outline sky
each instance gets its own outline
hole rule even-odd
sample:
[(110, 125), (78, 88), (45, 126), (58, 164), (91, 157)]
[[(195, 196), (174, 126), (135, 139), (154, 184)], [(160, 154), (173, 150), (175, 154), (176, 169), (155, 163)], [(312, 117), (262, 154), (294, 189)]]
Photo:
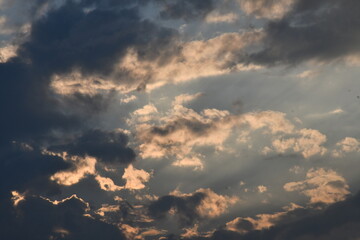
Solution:
[(0, 141), (0, 239), (17, 240), (297, 240), (353, 240), (360, 239), (360, 103), (360, 14), (360, 2), (356, 0), (64, 0), (0, 0), (0, 104), (1, 108)]

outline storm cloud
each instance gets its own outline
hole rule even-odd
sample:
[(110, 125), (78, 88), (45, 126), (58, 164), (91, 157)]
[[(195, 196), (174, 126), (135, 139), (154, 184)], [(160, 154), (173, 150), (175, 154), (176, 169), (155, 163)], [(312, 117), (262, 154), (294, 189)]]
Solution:
[(98, 160), (105, 163), (122, 163), (127, 164), (133, 162), (135, 159), (135, 152), (128, 146), (128, 136), (121, 132), (108, 132), (96, 129), (85, 132), (71, 143), (66, 145), (53, 146), (48, 150), (60, 152), (65, 151), (69, 154), (74, 155), (83, 156), (83, 157), (87, 155), (95, 157)]
[(274, 65), (281, 64), (292, 65), (301, 63), (310, 60), (323, 61), (327, 62), (350, 55), (358, 53), (360, 49), (359, 42), (360, 32), (358, 31), (360, 24), (360, 18), (358, 12), (359, 7), (359, 2), (353, 0), (335, 1), (320, 1), (296, 0), (291, 10), (280, 19), (270, 21), (267, 25), (265, 29), (266, 36), (264, 40), (264, 49), (256, 53), (249, 56), (249, 61), (267, 65)]

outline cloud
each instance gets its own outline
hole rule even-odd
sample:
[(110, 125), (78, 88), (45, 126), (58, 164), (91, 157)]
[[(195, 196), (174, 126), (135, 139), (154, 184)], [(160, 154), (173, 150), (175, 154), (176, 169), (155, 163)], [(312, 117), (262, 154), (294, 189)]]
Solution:
[(204, 41), (176, 42), (173, 47), (178, 52), (172, 52), (164, 53), (165, 55), (169, 54), (174, 56), (167, 61), (161, 64), (151, 59), (141, 59), (137, 52), (130, 48), (117, 66), (118, 71), (127, 72), (129, 78), (134, 79), (146, 79), (147, 89), (151, 90), (167, 83), (180, 83), (203, 77), (215, 76), (225, 74), (236, 71), (245, 71), (259, 68), (260, 66), (249, 64), (236, 63), (239, 55), (243, 55), (248, 46), (255, 44), (261, 40), (263, 35), (262, 31), (250, 31), (242, 33), (226, 33)]
[(229, 206), (236, 204), (239, 200), (239, 198), (235, 197), (224, 196), (216, 193), (214, 192), (210, 189), (200, 189), (195, 192), (200, 192), (204, 193), (206, 197), (202, 200), (201, 204), (199, 205), (197, 209), (201, 217), (210, 218), (214, 218), (219, 216), (224, 213), (228, 210)]
[(257, 189), (259, 193), (263, 193), (268, 191), (268, 188), (267, 187), (263, 185), (259, 185), (257, 188)]
[[(96, 73), (100, 74), (112, 68), (112, 61), (117, 60), (129, 45), (134, 46), (146, 45), (150, 42), (141, 40), (134, 35), (141, 33), (138, 28), (132, 33), (117, 30), (122, 28), (127, 29), (128, 24), (146, 29), (154, 27), (151, 31), (157, 29), (164, 44), (167, 33), (171, 36), (173, 31), (163, 29), (147, 21), (142, 21), (139, 17), (136, 9), (126, 9), (106, 10), (97, 7), (88, 13), (82, 9), (98, 1), (67, 1), (56, 6), (50, 5), (44, 9), (44, 13), (33, 17), (26, 17), (27, 24), (31, 25), (28, 34), (16, 42), (16, 54), (7, 55), (0, 64), (0, 77), (2, 81), (2, 86), (0, 92), (0, 105), (3, 117), (1, 127), (2, 136), (0, 142), (2, 153), (0, 159), (0, 163), (10, 175), (13, 171), (9, 167), (14, 169), (20, 167), (33, 166), (26, 172), (18, 171), (22, 176), (14, 180), (8, 179), (6, 184), (13, 187), (13, 189), (3, 186), (2, 191), (21, 188), (33, 181), (53, 175), (60, 171), (68, 169), (70, 165), (57, 156), (42, 156), (40, 149), (45, 146), (58, 145), (75, 131), (80, 132), (84, 130), (86, 121), (103, 108), (102, 103), (103, 96), (77, 93), (69, 97), (56, 95), (50, 86), (53, 76), (67, 74), (76, 71), (86, 74)], [(106, 136), (105, 132), (90, 130), (72, 144), (62, 146), (61, 152), (67, 152), (72, 155), (92, 155), (102, 161), (130, 163), (134, 160), (135, 154), (127, 145), (127, 137), (117, 134), (110, 134)], [(22, 153), (6, 149), (13, 149), (11, 141), (22, 142), (31, 142), (35, 150)], [(46, 5), (47, 1), (33, 1), (34, 11), (39, 12), (41, 7)], [(54, 190), (56, 183), (43, 180)], [(15, 159), (10, 167), (7, 163), (12, 154)], [(18, 1), (14, 4), (27, 9), (28, 5), (20, 6)], [(120, 6), (129, 6), (123, 0)], [(89, 139), (94, 137), (93, 141), (103, 141), (96, 144)], [(8, 177), (8, 173), (3, 173), (3, 178)], [(10, 3), (6, 1), (5, 5)]]
[(17, 47), (13, 45), (8, 45), (4, 47), (1, 47), (0, 50), (0, 63), (4, 63), (8, 61), (10, 59), (16, 56), (16, 53)]
[(126, 180), (125, 188), (131, 190), (139, 190), (145, 188), (145, 187), (144, 183), (148, 182), (150, 180), (151, 174), (147, 172), (144, 170), (139, 170), (135, 168), (131, 165), (129, 165), (125, 170), (124, 174), (123, 174), (122, 178)]
[(195, 146), (220, 146), (227, 138), (233, 125), (232, 119), (229, 112), (212, 109), (203, 110), (200, 114), (181, 105), (175, 105), (170, 113), (162, 119), (163, 125), (157, 126), (147, 123), (136, 125), (137, 137), (141, 144), (140, 146), (141, 156), (144, 158), (160, 158), (169, 155), (176, 155), (179, 161), (178, 165), (187, 157), (194, 160), (194, 157), (198, 158), (198, 156), (187, 156)]
[(306, 180), (297, 182), (290, 182), (284, 185), (284, 189), (287, 191), (298, 191), (310, 198), (310, 203), (313, 204), (320, 203), (331, 204), (340, 201), (344, 200), (349, 193), (349, 187), (345, 179), (337, 173), (330, 169), (328, 170), (321, 168), (316, 169), (312, 168), (307, 172), (306, 176)]
[(181, 224), (188, 226), (201, 219), (212, 218), (218, 217), (222, 214), (227, 211), (228, 207), (238, 202), (240, 200), (236, 197), (223, 196), (214, 192), (210, 189), (200, 189), (190, 194), (184, 194), (176, 190), (169, 195), (161, 197), (157, 200), (151, 203), (149, 207), (149, 214), (153, 217), (159, 219), (164, 218), (168, 214), (175, 214), (179, 219)]
[[(62, 157), (64, 159), (69, 162), (73, 162), (73, 166), (72, 168), (65, 171), (61, 171), (56, 173), (52, 175), (50, 179), (57, 182), (57, 183), (61, 185), (70, 186), (77, 183), (82, 179), (88, 176), (96, 173), (96, 169), (95, 167), (96, 163), (96, 159), (91, 157), (86, 156), (84, 158), (76, 156), (68, 156), (68, 154), (64, 153)], [(61, 154), (54, 154), (53, 155), (58, 156)]]
[(156, 201), (152, 203), (149, 207), (149, 215), (157, 219), (164, 218), (169, 211), (174, 210), (179, 218), (181, 224), (186, 225), (191, 225), (199, 216), (196, 210), (196, 208), (200, 205), (201, 201), (205, 198), (205, 194), (201, 193), (196, 193), (192, 195), (184, 197), (180, 197), (172, 195), (165, 196), (161, 197)]
[[(0, 77), (3, 81), (0, 93), (2, 114), (7, 116), (2, 122), (2, 141), (7, 142), (14, 140), (39, 138), (54, 130), (67, 131), (78, 129), (81, 124), (91, 117), (94, 112), (85, 115), (83, 109), (104, 109), (104, 105), (98, 108), (102, 98), (101, 94), (90, 94), (86, 92), (77, 92), (72, 96), (67, 96), (60, 97), (54, 93), (50, 83), (55, 76), (59, 77), (78, 72), (87, 77), (93, 74), (99, 76), (103, 79), (112, 72), (115, 63), (121, 59), (129, 48), (135, 49), (141, 59), (148, 60), (159, 57), (156, 49), (163, 48), (172, 41), (177, 31), (160, 27), (149, 21), (141, 19), (136, 8), (122, 8), (129, 6), (129, 2), (122, 1), (117, 4), (117, 8), (111, 9), (105, 7), (111, 2), (97, 1), (67, 1), (62, 4), (48, 6), (44, 14), (30, 19), (30, 30), (27, 36), (22, 39), (17, 46), (16, 54), (11, 57), (7, 54), (5, 62), (0, 63)], [(35, 8), (46, 5), (47, 1), (36, 1)], [(83, 11), (92, 4), (99, 5), (91, 11)], [(143, 39), (144, 29), (150, 32), (147, 39)], [(20, 119), (27, 119), (22, 125), (17, 124)], [(110, 81), (102, 81), (111, 86)], [(133, 28), (128, 28), (129, 24)]]
[[(301, 128), (287, 118), (285, 113), (272, 111), (250, 112), (239, 114), (232, 114), (229, 112), (216, 109), (205, 109), (200, 112), (195, 112), (194, 110), (181, 105), (197, 95), (179, 95), (174, 100), (169, 110), (165, 112), (160, 112), (147, 119), (144, 123), (142, 119), (133, 118), (129, 121), (134, 127), (136, 131), (136, 138), (139, 143), (140, 156), (143, 158), (168, 158), (175, 157), (174, 166), (185, 167), (192, 167), (196, 170), (200, 170), (204, 168), (203, 156), (196, 149), (202, 147), (211, 147), (218, 152), (225, 151), (230, 151), (240, 144), (246, 145), (250, 150), (254, 144), (261, 144), (256, 147), (262, 149), (262, 154), (267, 155), (274, 153), (284, 154), (299, 153), (305, 158), (310, 158), (317, 155), (323, 155), (328, 151), (323, 145), (327, 140), (325, 135), (314, 129)], [(262, 134), (261, 141), (257, 141), (259, 132)], [(229, 140), (236, 136), (236, 142)]]
[(233, 13), (221, 14), (218, 12), (212, 12), (206, 16), (205, 21), (208, 23), (219, 23), (223, 22), (230, 23), (235, 22), (239, 17), (237, 14)]
[(114, 183), (112, 179), (104, 177), (97, 175), (95, 178), (95, 179), (99, 184), (101, 189), (107, 191), (111, 191), (111, 192), (123, 190), (124, 188), (123, 186), (119, 186)]
[(149, 115), (153, 113), (157, 113), (158, 112), (156, 107), (152, 104), (147, 104), (149, 105), (146, 105), (142, 108), (139, 109), (133, 112), (133, 114), (138, 115)]
[(278, 219), (276, 224), (268, 229), (258, 230), (252, 230), (254, 226), (250, 224), (250, 221), (245, 221), (241, 219), (236, 219), (227, 226), (232, 227), (232, 231), (222, 229), (215, 231), (211, 236), (203, 238), (188, 238), (191, 239), (204, 239), (219, 240), (226, 239), (231, 240), (235, 239), (250, 240), (258, 240), (262, 239), (273, 240), (277, 239), (282, 240), (297, 240), (304, 239), (308, 240), (323, 239), (329, 240), (342, 238), (343, 239), (355, 239), (360, 235), (358, 222), (360, 217), (359, 208), (359, 193), (356, 196), (350, 197), (344, 201), (330, 206), (324, 210), (312, 209), (306, 209), (298, 208), (289, 211)]
[(126, 104), (134, 101), (138, 99), (137, 98), (135, 95), (130, 95), (132, 96), (129, 96), (120, 100), (120, 102)]
[[(265, 30), (264, 49), (250, 56), (250, 62), (254, 62), (259, 64), (270, 65), (280, 64), (291, 65), (311, 60), (326, 62), (352, 55), (359, 51), (359, 35), (357, 31), (359, 22), (359, 17), (356, 10), (359, 6), (359, 2), (355, 0), (347, 0), (339, 2), (335, 0), (325, 1), (323, 0), (310, 3), (306, 0), (298, 0), (293, 3), (293, 6), (290, 11), (278, 20), (270, 21)], [(256, 3), (261, 2), (261, 6), (268, 4), (275, 5), (285, 1), (255, 1)], [(259, 7), (260, 12), (267, 9)], [(287, 5), (278, 5), (282, 7)]]
[(347, 137), (336, 143), (336, 148), (332, 151), (332, 155), (335, 157), (342, 157), (347, 153), (356, 152), (360, 152), (360, 142), (356, 139), (351, 137)]
[(203, 94), (199, 92), (200, 93), (192, 94), (182, 94), (175, 97), (175, 99), (172, 104), (175, 106), (178, 105), (183, 105), (190, 102), (195, 100), (202, 96)]
[(301, 213), (304, 208), (291, 202), (290, 206), (284, 207), (284, 211), (272, 213), (273, 214), (256, 214), (255, 218), (247, 217), (239, 217), (227, 223), (226, 224), (225, 229), (231, 231), (237, 232), (241, 234), (245, 234), (251, 232), (251, 231), (268, 229), (284, 221), (288, 220), (288, 216), (295, 213), (300, 210)]
[[(22, 45), (19, 50), (22, 56), (31, 59), (32, 63), (41, 66), (45, 69), (54, 73), (65, 73), (77, 68), (86, 73), (104, 73), (111, 70), (115, 62), (122, 57), (128, 47), (139, 47), (153, 45), (155, 49), (158, 40), (165, 43), (172, 37), (173, 32), (169, 29), (161, 28), (148, 21), (142, 21), (139, 16), (136, 8), (116, 8), (112, 10), (99, 7), (89, 12), (83, 12), (84, 6), (91, 6), (91, 3), (69, 1), (59, 8), (49, 11), (46, 16), (33, 23), (30, 36), (30, 40)], [(151, 58), (152, 49), (147, 48), (148, 52), (143, 52), (143, 58)], [(142, 30), (148, 31), (149, 35), (147, 40), (143, 39), (140, 35), (145, 34)], [(125, 6), (129, 4), (125, 2), (121, 2), (117, 6)], [(67, 23), (60, 26), (57, 25), (58, 22)], [(133, 28), (126, 28), (129, 24)], [(124, 31), (116, 31), (121, 28)]]
[[(87, 0), (54, 1), (38, 0), (29, 2), (2, 0), (0, 12), (1, 39), (0, 60), (0, 106), (2, 117), (0, 128), (0, 205), (1, 239), (87, 239), (126, 239), (120, 228), (126, 229), (130, 237), (147, 239), (165, 233), (150, 225), (157, 225), (143, 213), (143, 201), (153, 201), (148, 210), (156, 220), (172, 214), (187, 226), (211, 219), (211, 225), (218, 224), (219, 219), (239, 200), (235, 197), (218, 194), (206, 187), (189, 194), (174, 192), (158, 199), (146, 186), (153, 174), (134, 167), (136, 145), (141, 158), (169, 158), (173, 166), (197, 170), (212, 169), (205, 160), (212, 152), (231, 154), (245, 145), (254, 152), (257, 139), (265, 155), (295, 153), (306, 158), (325, 155), (327, 137), (318, 130), (300, 127), (282, 112), (262, 111), (233, 114), (226, 110), (212, 109), (201, 109), (201, 103), (194, 104), (195, 108), (186, 107), (190, 101), (195, 101), (201, 94), (183, 94), (168, 102), (170, 110), (163, 112), (163, 106), (141, 102), (145, 99), (138, 97), (143, 107), (130, 114), (135, 137), (134, 142), (130, 142), (129, 133), (122, 130), (110, 130), (123, 124), (99, 115), (117, 97), (115, 107), (135, 100), (132, 90), (151, 90), (169, 83), (181, 83), (204, 77), (218, 76), (236, 71), (246, 71), (274, 65), (291, 65), (311, 60), (326, 61), (357, 55), (359, 38), (356, 30), (358, 23), (357, 4), (354, 0), (284, 1), (239, 1), (244, 12), (261, 19), (254, 22), (267, 25), (264, 29), (222, 33), (209, 38), (211, 29), (218, 29), (220, 25), (199, 23), (233, 22), (238, 17), (234, 14), (223, 14), (214, 1), (202, 0), (139, 1)], [(308, 171), (305, 180), (289, 183), (284, 186), (287, 191), (296, 191), (308, 197), (311, 204), (329, 204), (344, 200), (350, 192), (346, 180), (334, 171), (321, 168)], [(249, 234), (269, 234), (260, 226), (266, 226), (276, 233), (277, 225), (268, 225), (279, 220), (274, 214), (261, 215), (234, 223), (248, 229), (251, 223), (255, 231), (239, 232), (248, 238)], [(124, 201), (105, 205), (102, 201), (109, 198), (122, 189), (147, 191), (142, 198), (136, 197), (134, 191), (123, 191), (124, 198), (134, 199), (140, 205), (132, 206)], [(351, 152), (358, 152), (358, 139), (345, 138), (336, 145), (333, 155), (338, 157)], [(202, 25), (198, 35), (204, 34), (204, 39), (185, 36), (173, 28), (184, 21), (193, 27)], [(79, 191), (98, 205), (93, 208), (83, 200), (75, 196), (55, 202), (55, 197), (62, 197), (70, 191)], [(113, 177), (114, 172), (103, 174), (107, 166), (115, 169), (118, 164), (124, 164), (123, 187)], [(341, 231), (357, 229), (346, 224), (318, 236), (324, 239), (336, 236), (341, 240)], [(89, 175), (89, 180), (100, 185), (102, 195), (93, 194), (81, 185)], [(183, 237), (196, 237), (203, 226), (193, 225)], [(157, 176), (160, 182), (167, 173), (166, 166)], [(151, 19), (156, 12), (160, 11), (160, 18)], [(235, 28), (231, 23), (222, 31)], [(267, 189), (263, 186), (257, 188), (261, 193)], [(156, 195), (164, 191), (155, 187)], [(127, 104), (126, 109), (133, 108), (135, 104)], [(142, 161), (147, 168), (150, 161)], [(215, 180), (222, 178), (219, 173)]]
[(82, 135), (74, 139), (71, 143), (63, 145), (53, 146), (49, 148), (50, 151), (61, 152), (66, 150), (68, 154), (75, 155), (84, 157), (87, 156), (91, 156), (96, 158), (99, 162), (108, 163), (119, 163), (128, 164), (134, 161), (136, 156), (134, 151), (128, 146), (128, 136), (119, 130), (111, 131), (105, 131), (97, 129), (93, 129), (83, 133)]
[(275, 19), (279, 19), (284, 17), (292, 8), (293, 5), (296, 0), (238, 0), (239, 3), (241, 8), (246, 14), (253, 15), (259, 18)]
[(197, 18), (203, 18), (216, 7), (213, 1), (214, 0), (171, 0), (163, 4), (163, 8), (160, 13), (160, 16), (164, 19), (180, 19), (189, 20)]
[(107, 239), (126, 239), (120, 230), (116, 227), (89, 216), (89, 208), (88, 203), (75, 196), (60, 201), (54, 202), (43, 198), (33, 197), (26, 197), (26, 199), (18, 203), (15, 210), (10, 206), (10, 202), (1, 200), (1, 215), (0, 219), (2, 223), (0, 230), (0, 238), (5, 239), (34, 239), (85, 239), (89, 240), (94, 239), (98, 239), (103, 237)]
[(298, 131), (298, 138), (294, 138), (276, 139), (271, 143), (277, 152), (283, 153), (288, 150), (291, 150), (295, 152), (300, 152), (304, 158), (308, 158), (315, 155), (324, 155), (327, 150), (322, 146), (327, 140), (326, 136), (316, 130), (312, 129), (302, 129)]
[(225, 227), (222, 227), (209, 235), (203, 237), (195, 236), (190, 236), (184, 239), (194, 239), (203, 240), (208, 239), (215, 240), (230, 239), (255, 240), (266, 239), (273, 240), (277, 239), (282, 240), (288, 239), (293, 240), (298, 240), (302, 239), (306, 240), (325, 239), (329, 240), (342, 238), (349, 239), (357, 238), (359, 236), (358, 223), (360, 217), (359, 208), (359, 194), (348, 198), (344, 201), (336, 203), (324, 209), (307, 207), (305, 208), (292, 203), (289, 207), (285, 207), (283, 211), (272, 214), (260, 214), (253, 218), (248, 218), (239, 217), (227, 223)]
[(204, 165), (201, 159), (195, 156), (191, 156), (193, 157), (184, 157), (186, 158), (176, 160), (172, 165), (174, 166), (181, 167), (191, 167), (195, 170), (200, 170), (200, 171), (204, 169)]
[(59, 189), (56, 183), (50, 180), (50, 177), (57, 172), (70, 169), (72, 165), (69, 163), (64, 161), (61, 157), (55, 156), (43, 155), (40, 149), (26, 145), (22, 145), (15, 142), (8, 145), (2, 145), (0, 163), (0, 179), (1, 177), (0, 189), (1, 195), (6, 196), (12, 191), (24, 192), (26, 191), (36, 193), (44, 193), (51, 194), (58, 193)]

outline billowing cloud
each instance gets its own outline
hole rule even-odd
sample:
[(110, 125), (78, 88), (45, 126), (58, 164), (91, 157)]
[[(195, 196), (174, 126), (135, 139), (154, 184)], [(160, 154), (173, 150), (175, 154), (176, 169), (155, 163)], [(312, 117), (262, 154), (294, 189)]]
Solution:
[(129, 121), (134, 124), (137, 132), (137, 138), (140, 143), (140, 156), (143, 158), (162, 158), (175, 156), (176, 160), (172, 165), (182, 167), (191, 167), (196, 170), (200, 170), (204, 168), (201, 154), (195, 152), (195, 148), (200, 147), (210, 146), (219, 151), (231, 150), (234, 146), (230, 145), (226, 142), (231, 136), (237, 134), (237, 144), (246, 144), (250, 149), (256, 138), (256, 134), (260, 132), (269, 139), (267, 144), (264, 140), (262, 153), (266, 155), (273, 153), (299, 153), (305, 158), (309, 158), (317, 155), (322, 156), (328, 151), (323, 145), (327, 139), (325, 135), (314, 129), (301, 128), (286, 118), (286, 114), (280, 112), (270, 111), (252, 112), (240, 114), (232, 114), (228, 111), (224, 111), (216, 109), (205, 109), (199, 113), (181, 104), (193, 99), (196, 95), (178, 95), (172, 104), (171, 109), (167, 112), (154, 115), (143, 122), (144, 118), (133, 118)]
[(181, 105), (175, 105), (173, 111), (167, 116), (162, 119), (164, 124), (160, 126), (154, 126), (147, 123), (141, 124), (137, 126), (138, 138), (143, 145), (140, 145), (141, 155), (144, 158), (160, 158), (169, 155), (173, 155), (178, 156), (179, 161), (176, 163), (179, 165), (183, 165), (187, 162), (199, 162), (193, 158), (197, 156), (190, 156), (191, 161), (185, 159), (187, 155), (191, 155), (191, 151), (194, 146), (219, 146), (226, 140), (230, 133), (233, 123), (229, 112), (212, 109), (205, 110), (200, 114)]
[(329, 204), (340, 201), (344, 200), (349, 193), (349, 187), (345, 179), (337, 173), (330, 169), (328, 170), (321, 168), (317, 169), (311, 169), (307, 172), (305, 181), (294, 182), (290, 182), (284, 185), (284, 189), (287, 191), (298, 191), (310, 198), (310, 203), (314, 204), (317, 203), (322, 203)]
[(336, 148), (333, 150), (332, 155), (335, 157), (341, 157), (345, 155), (347, 153), (355, 152), (360, 152), (360, 142), (356, 139), (351, 137), (347, 137), (337, 143), (336, 144)]
[(316, 130), (310, 129), (301, 129), (298, 133), (298, 138), (275, 139), (272, 144), (276, 151), (282, 153), (286, 152), (287, 150), (291, 150), (295, 152), (300, 152), (304, 158), (308, 158), (314, 155), (324, 155), (327, 151), (325, 147), (322, 146), (327, 140), (326, 136)]
[(131, 190), (139, 190), (145, 188), (145, 187), (144, 183), (148, 182), (151, 176), (152, 175), (144, 170), (140, 170), (135, 168), (131, 165), (129, 165), (125, 170), (124, 174), (123, 174), (122, 178), (126, 180), (125, 188)]

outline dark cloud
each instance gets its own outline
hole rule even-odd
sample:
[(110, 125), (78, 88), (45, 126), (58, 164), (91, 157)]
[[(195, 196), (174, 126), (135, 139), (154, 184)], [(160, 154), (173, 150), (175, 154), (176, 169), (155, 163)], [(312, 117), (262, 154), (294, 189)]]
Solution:
[[(56, 138), (52, 136), (54, 132), (61, 132), (60, 136), (65, 136), (75, 130), (80, 131), (87, 128), (86, 123), (93, 113), (106, 109), (109, 100), (107, 96), (76, 93), (69, 97), (55, 95), (50, 86), (51, 79), (54, 74), (66, 74), (76, 69), (86, 74), (109, 74), (117, 60), (121, 58), (129, 47), (136, 49), (140, 57), (146, 59), (157, 58), (158, 49), (170, 42), (175, 32), (169, 29), (160, 27), (146, 20), (142, 20), (136, 7), (128, 1), (94, 1), (67, 1), (58, 8), (52, 8), (41, 17), (33, 20), (29, 37), (20, 45), (16, 56), (4, 63), (0, 63), (0, 77), (2, 84), (0, 91), (0, 106), (3, 118), (0, 125), (1, 135), (0, 144), (4, 150), (11, 141), (25, 142), (39, 148), (43, 145), (53, 145)], [(128, 163), (134, 160), (135, 154), (127, 145), (127, 137), (120, 134), (108, 134), (95, 130), (83, 134), (82, 138), (74, 144), (69, 146), (74, 153), (94, 155), (104, 161), (112, 162), (117, 161)], [(32, 8), (39, 9), (48, 1), (37, 1)], [(97, 139), (98, 145), (90, 142), (91, 137)], [(1, 158), (1, 163), (8, 161), (8, 155)], [(83, 9), (93, 6), (88, 13)], [(118, 7), (112, 8), (107, 7), (115, 6), (116, 2)], [(26, 153), (22, 157), (26, 160)]]
[(87, 209), (88, 205), (80, 199), (74, 196), (56, 205), (44, 199), (36, 197), (27, 197), (26, 200), (19, 202), (15, 208), (9, 200), (1, 201), (0, 208), (1, 212), (0, 221), (1, 225), (0, 232), (0, 238), (12, 240), (25, 239), (33, 240), (54, 239), (79, 240), (117, 239), (117, 240), (126, 239), (120, 230), (116, 226), (103, 222), (98, 219), (83, 215), (88, 213)]
[(172, 0), (168, 1), (158, 0), (156, 1), (163, 4), (163, 10), (160, 12), (160, 16), (164, 19), (179, 19), (190, 20), (198, 18), (203, 18), (215, 8), (215, 3), (211, 0)]
[(19, 52), (25, 59), (29, 59), (34, 64), (42, 67), (42, 71), (49, 71), (52, 73), (62, 73), (71, 71), (75, 69), (80, 70), (85, 73), (109, 74), (113, 69), (115, 63), (125, 54), (127, 49), (132, 47), (138, 51), (141, 58), (153, 58), (157, 57), (156, 53), (160, 47), (166, 46), (166, 42), (172, 41), (172, 38), (175, 33), (173, 30), (160, 27), (146, 20), (142, 20), (136, 7), (120, 9), (108, 9), (98, 8), (86, 13), (81, 5), (70, 1), (60, 8), (51, 11), (43, 18), (33, 24), (29, 41), (22, 45)]
[(96, 158), (100, 161), (107, 163), (122, 163), (126, 164), (130, 163), (134, 161), (136, 156), (134, 151), (128, 146), (128, 136), (121, 132), (110, 132), (96, 129), (98, 130), (90, 130), (82, 134), (81, 136), (74, 140), (69, 144), (50, 147), (49, 150), (54, 151), (67, 151), (69, 154), (83, 156), (87, 155), (92, 156)]
[(5, 195), (12, 191), (16, 190), (21, 192), (25, 191), (36, 192), (43, 192), (47, 194), (54, 194), (59, 192), (58, 186), (53, 182), (49, 180), (51, 175), (59, 171), (68, 169), (72, 166), (61, 158), (56, 156), (42, 155), (40, 150), (20, 143), (12, 143), (7, 145), (3, 145), (0, 151), (0, 191), (1, 195)]
[[(157, 58), (160, 47), (164, 47), (171, 42), (175, 32), (169, 29), (159, 27), (148, 21), (141, 19), (136, 8), (116, 9), (95, 9), (87, 14), (84, 10), (86, 3), (82, 2), (78, 4), (72, 1), (68, 1), (59, 8), (51, 9), (46, 15), (32, 23), (30, 37), (20, 46), (16, 57), (5, 63), (0, 63), (0, 76), (2, 83), (0, 102), (3, 115), (8, 116), (2, 120), (2, 140), (8, 141), (15, 139), (19, 136), (41, 134), (46, 133), (49, 129), (70, 127), (75, 124), (79, 117), (71, 116), (69, 109), (61, 109), (60, 101), (54, 97), (49, 85), (53, 74), (67, 73), (76, 69), (86, 73), (109, 74), (115, 64), (130, 46), (137, 49), (140, 57), (146, 59)], [(89, 101), (90, 97), (79, 93), (74, 102), (84, 102), (91, 106), (97, 107), (96, 103), (99, 99), (95, 101)]]
[(302, 0), (296, 0), (292, 10), (288, 13), (280, 20), (270, 21), (265, 30), (266, 36), (264, 42), (265, 46), (264, 50), (250, 56), (250, 62), (253, 62), (266, 65), (287, 64), (296, 64), (304, 61), (311, 60), (329, 61), (351, 54), (359, 53), (360, 47), (360, 18), (359, 14), (360, 2), (355, 0), (345, 0), (341, 1), (333, 0), (322, 0), (318, 1)]
[(247, 234), (241, 234), (236, 232), (225, 230), (218, 230), (209, 238), (202, 237), (194, 238), (192, 239), (232, 240), (260, 240), (264, 239), (269, 240), (312, 240), (319, 239), (323, 240), (348, 239), (348, 240), (360, 237), (360, 233), (359, 229), (360, 223), (360, 194), (355, 195), (342, 202), (339, 202), (330, 206), (326, 210), (312, 209), (297, 209), (289, 212), (285, 215), (276, 220), (276, 224), (275, 226), (265, 230), (254, 230), (247, 224), (245, 225), (245, 229), (243, 224), (239, 225), (239, 230), (250, 230)]
[(181, 224), (186, 225), (190, 225), (194, 223), (194, 221), (199, 219), (200, 217), (197, 211), (197, 207), (201, 204), (202, 200), (206, 197), (205, 193), (198, 192), (188, 196), (176, 196), (172, 195), (164, 196), (153, 202), (149, 207), (149, 215), (157, 219), (161, 219), (165, 218), (168, 213), (171, 209), (175, 210)]
[(173, 121), (172, 121), (161, 127), (155, 126), (151, 129), (151, 134), (162, 136), (164, 137), (182, 129), (184, 129), (188, 130), (195, 135), (200, 136), (206, 135), (209, 131), (211, 131), (214, 127), (212, 124), (204, 123), (196, 119), (179, 118)]
[(48, 86), (46, 76), (34, 71), (31, 67), (18, 58), (14, 58), (9, 62), (0, 64), (0, 77), (2, 81), (2, 86), (0, 90), (0, 104), (3, 116), (0, 126), (2, 134), (1, 139), (1, 143), (8, 143), (9, 141), (21, 139), (26, 140), (30, 137), (35, 138), (45, 133), (50, 129), (66, 129), (70, 128), (77, 123), (77, 119), (68, 114), (57, 111), (60, 106), (58, 101), (49, 95)]

